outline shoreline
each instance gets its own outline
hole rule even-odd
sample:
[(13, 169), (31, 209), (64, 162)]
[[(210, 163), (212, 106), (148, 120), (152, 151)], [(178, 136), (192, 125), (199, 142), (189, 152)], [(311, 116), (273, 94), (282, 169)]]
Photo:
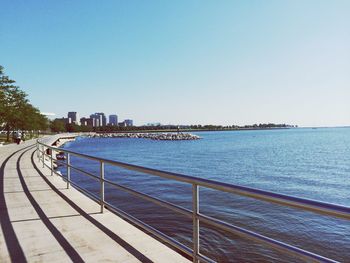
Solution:
[(58, 148), (62, 147), (63, 146), (68, 142), (75, 141), (78, 136), (81, 136), (79, 135), (75, 135), (77, 136), (67, 137), (59, 138), (50, 145), (55, 146)]
[(189, 133), (176, 132), (160, 133), (151, 132), (135, 133), (131, 133), (126, 132), (122, 133), (97, 133), (93, 134), (85, 135), (85, 137), (92, 138), (125, 138), (146, 139), (157, 140), (166, 141), (170, 141), (197, 140), (202, 138), (197, 135), (196, 135)]
[(72, 134), (62, 133), (63, 134), (48, 135), (50, 136), (43, 137), (41, 138), (44, 143), (54, 147), (60, 148), (61, 147), (66, 143), (70, 141), (74, 141), (77, 137), (81, 136), (81, 134), (73, 133)]

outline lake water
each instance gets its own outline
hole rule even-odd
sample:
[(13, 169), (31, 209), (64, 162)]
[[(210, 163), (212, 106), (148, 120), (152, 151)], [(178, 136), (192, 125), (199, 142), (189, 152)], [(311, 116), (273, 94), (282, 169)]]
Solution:
[[(66, 144), (64, 148), (78, 152), (123, 162), (209, 179), (267, 190), (290, 195), (350, 206), (350, 128), (320, 128), (315, 129), (262, 130), (250, 131), (203, 132), (195, 133), (203, 139), (192, 141), (157, 141), (141, 139), (112, 138), (108, 139), (96, 138), (79, 138), (75, 141)], [(324, 216), (225, 193), (200, 188), (200, 212), (270, 237), (343, 262), (350, 262), (350, 221)], [(200, 241), (201, 253), (221, 262), (298, 262), (298, 260), (237, 236), (219, 232), (205, 225), (201, 225)], [(185, 244), (191, 246), (191, 221), (173, 212), (106, 186), (106, 201), (125, 211)], [(156, 177), (116, 168), (106, 165), (106, 178), (137, 190), (191, 209), (191, 189), (188, 185)], [(71, 179), (98, 196), (99, 185), (96, 181), (73, 171)], [(98, 175), (99, 167), (97, 162), (88, 161), (73, 157), (72, 164)]]

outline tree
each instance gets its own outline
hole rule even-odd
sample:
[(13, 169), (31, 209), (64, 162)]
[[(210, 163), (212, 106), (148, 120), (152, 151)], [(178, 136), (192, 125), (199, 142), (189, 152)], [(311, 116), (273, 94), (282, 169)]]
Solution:
[(50, 127), (51, 131), (56, 132), (64, 132), (66, 130), (65, 125), (65, 123), (63, 121), (59, 120), (55, 120), (51, 122)]
[(26, 130), (39, 130), (46, 129), (47, 125), (47, 121), (46, 117), (41, 114), (39, 110), (30, 104), (27, 98), (27, 94), (21, 90), (18, 86), (13, 85), (15, 81), (4, 75), (3, 67), (0, 65), (0, 126), (6, 127), (7, 135), (8, 142), (10, 138), (10, 132), (17, 129)]
[(74, 123), (66, 123), (65, 126), (65, 130), (68, 132), (80, 132), (80, 126)]
[(9, 78), (8, 76), (4, 75), (4, 69), (1, 65), (0, 68), (0, 126), (4, 121), (6, 111), (6, 107), (8, 98), (8, 93), (11, 89), (16, 88), (16, 86), (12, 84), (16, 82), (15, 81), (10, 79)]
[(49, 121), (48, 120), (45, 116), (41, 114), (39, 110), (29, 103), (27, 103), (22, 109), (20, 113), (22, 115), (19, 122), (19, 129), (26, 130), (43, 130), (47, 129)]

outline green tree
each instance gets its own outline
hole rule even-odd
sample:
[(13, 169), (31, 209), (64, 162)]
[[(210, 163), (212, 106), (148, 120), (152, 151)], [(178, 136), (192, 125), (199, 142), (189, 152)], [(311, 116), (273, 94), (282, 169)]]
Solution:
[(13, 80), (9, 79), (9, 77), (4, 74), (4, 69), (1, 65), (0, 67), (0, 125), (2, 125), (5, 119), (7, 102), (9, 96), (8, 95), (9, 91), (14, 88), (17, 86), (13, 85), (16, 82)]
[(19, 128), (23, 130), (46, 130), (48, 126), (49, 122), (48, 120), (45, 116), (41, 114), (39, 110), (29, 103), (27, 103), (21, 111), (21, 120), (19, 123)]
[(27, 94), (18, 87), (14, 85), (15, 81), (10, 79), (8, 76), (4, 75), (3, 67), (0, 65), (0, 126), (5, 128), (7, 132), (7, 139), (9, 142), (11, 131), (19, 129), (24, 130), (42, 130), (46, 129), (47, 125), (47, 121), (46, 117), (41, 114), (40, 115), (40, 111), (30, 104), (27, 98)]
[(50, 127), (51, 131), (56, 132), (64, 132), (66, 130), (65, 125), (65, 123), (63, 121), (59, 120), (55, 120), (51, 122)]
[(66, 131), (69, 132), (79, 132), (81, 131), (80, 126), (74, 123), (66, 123), (65, 128)]

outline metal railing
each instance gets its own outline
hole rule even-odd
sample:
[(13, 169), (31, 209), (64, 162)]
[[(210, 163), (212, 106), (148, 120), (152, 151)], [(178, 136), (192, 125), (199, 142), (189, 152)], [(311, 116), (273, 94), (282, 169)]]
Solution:
[[(101, 212), (106, 208), (111, 211), (134, 224), (142, 229), (151, 233), (162, 241), (193, 258), (193, 262), (215, 262), (200, 253), (199, 241), (200, 237), (199, 232), (201, 222), (220, 230), (246, 238), (268, 246), (272, 248), (310, 262), (336, 262), (336, 261), (271, 238), (200, 213), (199, 208), (199, 187), (203, 187), (277, 204), (281, 205), (345, 219), (350, 220), (350, 207), (338, 205), (307, 199), (300, 198), (257, 189), (214, 181), (180, 174), (153, 169), (96, 157), (67, 150), (48, 145), (37, 139), (37, 157), (44, 167), (46, 166), (51, 169), (51, 175), (54, 173), (62, 177), (67, 183), (67, 189), (72, 185), (92, 199), (100, 204)], [(192, 219), (193, 237), (193, 247), (190, 248), (121, 210), (106, 201), (104, 197), (105, 184), (109, 185), (146, 200), (181, 214)], [(192, 185), (192, 211), (185, 208), (118, 184), (104, 178), (104, 165), (107, 164), (134, 171), (186, 183)], [(100, 184), (100, 194), (98, 198), (75, 183), (71, 181), (71, 171), (72, 169), (97, 180)], [(99, 177), (93, 174), (71, 165), (71, 156), (75, 156), (99, 162), (100, 166)], [(67, 178), (64, 177), (54, 169), (54, 162), (67, 166)], [(66, 162), (62, 162), (55, 159), (53, 155), (54, 151), (66, 153), (67, 158)], [(48, 165), (45, 161), (45, 156), (48, 156)], [(50, 149), (50, 154), (46, 153), (46, 149)]]

